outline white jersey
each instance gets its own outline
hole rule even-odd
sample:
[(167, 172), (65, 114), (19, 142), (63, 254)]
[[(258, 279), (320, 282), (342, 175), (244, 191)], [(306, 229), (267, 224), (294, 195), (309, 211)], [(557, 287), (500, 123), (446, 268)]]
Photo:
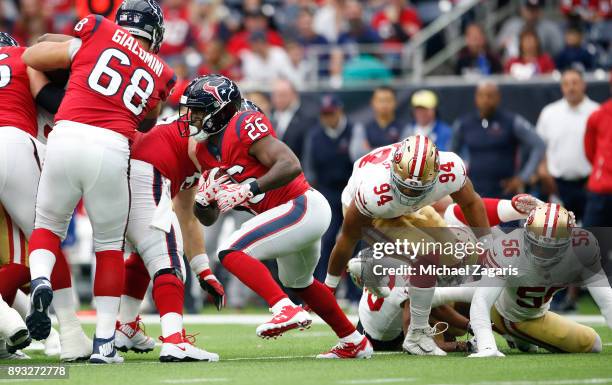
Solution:
[(440, 171), (433, 188), (422, 201), (410, 206), (401, 204), (394, 196), (391, 187), (391, 182), (390, 168), (394, 153), (400, 144), (396, 143), (388, 146), (378, 148), (367, 154), (355, 162), (352, 175), (342, 194), (342, 204), (346, 209), (354, 199), (356, 206), (362, 214), (372, 218), (388, 219), (395, 218), (417, 211), (422, 208), (435, 202), (448, 195), (458, 191), (463, 187), (467, 178), (464, 164), (461, 158), (453, 152), (440, 152)]
[(525, 255), (523, 229), (518, 229), (496, 238), (493, 244), (494, 255), (487, 254), (483, 265), (491, 268), (510, 267), (517, 268), (516, 274), (508, 275), (504, 277), (506, 284), (502, 293), (495, 303), (498, 312), (505, 318), (513, 322), (518, 322), (541, 317), (548, 311), (553, 295), (558, 291), (571, 284), (583, 285), (601, 271), (599, 248), (597, 240), (589, 231), (582, 229), (574, 229), (572, 233), (572, 242), (563, 259), (555, 265), (546, 269), (535, 267)]
[(402, 325), (403, 321), (401, 303), (408, 299), (407, 291), (408, 287), (394, 287), (387, 298), (377, 298), (364, 287), (358, 310), (359, 316), (359, 320), (365, 331), (371, 338), (381, 341), (389, 341), (398, 337), (403, 331)]

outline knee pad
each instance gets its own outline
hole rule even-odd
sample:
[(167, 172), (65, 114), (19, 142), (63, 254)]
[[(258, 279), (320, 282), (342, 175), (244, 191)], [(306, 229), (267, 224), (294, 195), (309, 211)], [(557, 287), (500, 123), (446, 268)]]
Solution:
[(154, 283), (159, 277), (166, 275), (172, 275), (176, 277), (182, 282), (184, 282), (184, 278), (183, 274), (181, 270), (177, 268), (172, 267), (170, 268), (166, 268), (158, 270), (155, 274), (153, 279)]

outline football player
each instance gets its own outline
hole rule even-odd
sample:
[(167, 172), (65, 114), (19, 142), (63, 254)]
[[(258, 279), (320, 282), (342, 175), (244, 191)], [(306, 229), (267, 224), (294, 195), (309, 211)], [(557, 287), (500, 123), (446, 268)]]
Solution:
[(23, 320), (17, 311), (13, 309), (3, 300), (0, 294), (0, 319), (3, 319), (0, 323), (0, 340), (6, 344), (6, 348), (9, 354), (15, 353), (18, 350), (26, 347), (32, 342), (27, 328)]
[[(342, 201), (345, 214), (340, 234), (331, 254), (325, 284), (334, 291), (358, 241), (362, 238), (365, 231), (372, 227), (382, 230), (400, 231), (401, 237), (407, 237), (416, 242), (424, 241), (432, 242), (444, 237), (448, 240), (454, 240), (454, 235), (439, 230), (447, 226), (442, 217), (429, 205), (448, 195), (461, 207), (469, 223), (484, 243), (490, 243), (491, 235), (484, 205), (466, 174), (462, 158), (451, 152), (439, 152), (433, 142), (426, 136), (416, 135), (394, 144), (376, 149), (355, 162), (352, 175), (342, 194)], [(437, 276), (420, 274), (410, 276), (410, 304), (411, 322), (402, 348), (408, 353), (422, 355), (445, 355), (446, 353), (437, 347), (431, 336), (437, 333), (428, 323)], [(415, 260), (415, 264), (455, 264), (460, 262), (452, 256), (421, 255)]]
[(202, 171), (219, 168), (230, 176), (232, 183), (221, 183), (216, 172), (211, 172), (202, 185), (197, 197), (198, 205), (207, 206), (210, 216), (202, 215), (203, 221), (210, 225), (218, 213), (225, 213), (234, 208), (248, 210), (255, 215), (223, 242), (218, 255), (223, 266), (268, 303), (273, 314), (272, 319), (256, 328), (257, 335), (264, 338), (275, 338), (292, 329), (308, 327), (312, 321), (310, 315), (300, 306), (296, 306), (275, 281), (261, 260), (277, 259), (280, 282), (296, 292), (312, 310), (328, 323), (341, 340), (328, 352), (317, 356), (321, 358), (370, 358), (373, 349), (367, 338), (358, 332), (341, 310), (331, 292), (320, 282), (314, 279), (313, 273), (320, 255), (320, 238), (328, 227), (331, 217), (330, 205), (321, 194), (309, 186), (302, 172), (298, 159), (286, 145), (278, 139), (266, 115), (256, 111), (240, 112), (241, 96), (239, 89), (230, 79), (216, 74), (197, 78), (191, 83), (188, 95), (181, 100), (181, 117), (178, 122), (185, 135), (191, 135), (199, 142), (194, 153)]
[[(388, 285), (390, 292), (388, 297), (377, 296), (365, 287), (358, 307), (359, 319), (358, 329), (361, 329), (372, 343), (375, 350), (400, 350), (404, 339), (405, 326), (409, 321), (410, 314), (402, 311), (406, 301), (409, 297), (402, 277), (392, 276)], [(514, 196), (512, 200), (505, 200), (490, 198), (483, 198), (489, 222), (493, 227), (502, 222), (508, 222), (526, 218), (530, 211), (542, 202), (527, 193)], [(451, 302), (470, 302), (474, 289), (473, 287), (438, 287), (435, 292), (432, 304), (432, 318), (438, 321), (447, 322), (450, 327), (454, 327), (460, 330), (467, 330), (468, 319), (457, 315), (446, 303)], [(445, 222), (450, 226), (464, 228), (466, 224), (465, 217), (457, 204), (452, 204), (447, 207), (444, 217)], [(360, 257), (350, 259), (347, 270), (354, 282), (361, 286), (362, 267)], [(446, 351), (454, 351), (458, 348), (452, 344), (441, 345), (439, 340), (435, 340), (439, 347)], [(460, 235), (464, 239), (470, 234)], [(463, 349), (466, 347), (458, 346)]]
[(132, 193), (132, 202), (126, 237), (138, 255), (132, 254), (126, 261), (126, 277), (116, 334), (116, 347), (124, 351), (131, 350), (142, 352), (153, 350), (155, 343), (140, 330), (138, 319), (138, 311), (151, 277), (153, 277), (153, 297), (161, 318), (162, 338), (161, 361), (218, 361), (219, 355), (192, 346), (185, 336), (182, 325), (185, 268), (182, 257), (184, 249), (191, 266), (198, 277), (203, 288), (213, 296), (219, 310), (223, 305), (224, 289), (210, 269), (208, 257), (205, 251), (202, 227), (193, 212), (193, 204), (200, 177), (200, 172), (189, 155), (188, 147), (196, 145), (194, 139), (179, 134), (175, 116), (158, 125), (146, 134), (137, 135), (132, 147), (130, 184)]
[(114, 23), (98, 15), (88, 15), (74, 26), (74, 38), (62, 42), (48, 41), (39, 43), (27, 49), (21, 58), (27, 65), (41, 71), (70, 68), (70, 82), (55, 118), (56, 122), (47, 144), (47, 154), (40, 181), (36, 205), (35, 229), (30, 240), (30, 264), (32, 283), (32, 310), (26, 321), (33, 338), (42, 339), (48, 335), (50, 328), (48, 308), (53, 298), (53, 292), (49, 278), (57, 257), (54, 252), (65, 236), (71, 215), (78, 201), (82, 198), (92, 223), (96, 256), (96, 275), (94, 285), (94, 293), (97, 309), (97, 321), (90, 363), (110, 363), (123, 362), (114, 345), (115, 326), (124, 279), (123, 247), (130, 203), (129, 176), (130, 144), (137, 129), (146, 130), (150, 128), (150, 119), (154, 119), (159, 113), (162, 104), (173, 88), (175, 77), (171, 68), (156, 55), (163, 38), (163, 16), (158, 3), (148, 0), (125, 0), (117, 11)]
[(469, 357), (500, 357), (504, 354), (499, 352), (492, 332), (491, 322), (503, 334), (522, 350), (532, 351), (538, 346), (553, 352), (570, 352), (575, 353), (602, 352), (602, 341), (598, 334), (591, 328), (567, 319), (548, 310), (554, 293), (573, 283), (586, 286), (605, 318), (608, 326), (612, 329), (612, 289), (601, 266), (598, 242), (589, 231), (574, 228), (572, 215), (560, 205), (548, 203), (532, 210), (523, 229), (518, 229), (495, 239), (492, 253), (486, 253), (485, 264), (490, 268), (516, 267), (519, 274), (509, 274), (483, 278), (474, 292), (470, 310), (471, 325), (476, 337), (478, 351)]
[[(0, 293), (11, 306), (18, 289), (29, 282), (29, 273), (27, 253), (27, 241), (34, 228), (35, 206), (42, 164), (45, 157), (45, 146), (37, 138), (39, 131), (37, 119), (37, 103), (52, 111), (56, 111), (63, 94), (63, 89), (50, 83), (44, 74), (27, 66), (22, 59), (26, 47), (21, 47), (6, 33), (0, 31), (0, 92), (5, 108), (0, 117), (0, 207), (0, 231), (2, 232), (0, 244), (4, 246), (0, 252)], [(60, 324), (61, 337), (63, 348), (61, 358), (67, 361), (73, 361), (90, 355), (91, 351), (83, 347), (83, 343), (88, 341), (78, 323), (74, 309), (69, 267), (58, 243), (53, 249), (58, 259), (51, 276), (58, 295), (55, 308)]]

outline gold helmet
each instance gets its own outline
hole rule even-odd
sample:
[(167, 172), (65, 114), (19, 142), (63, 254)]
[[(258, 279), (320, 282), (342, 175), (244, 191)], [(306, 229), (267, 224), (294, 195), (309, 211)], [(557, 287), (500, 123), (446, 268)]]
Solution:
[(439, 160), (438, 149), (431, 139), (422, 135), (417, 135), (409, 137), (403, 141), (395, 152), (390, 170), (393, 190), (396, 196), (403, 205), (413, 205), (424, 199), (429, 191), (434, 187), (439, 170)]
[(563, 257), (570, 244), (571, 240), (572, 229), (574, 226), (574, 220), (572, 214), (559, 204), (551, 203), (538, 206), (531, 211), (525, 224), (524, 239), (525, 237), (525, 252), (528, 258), (530, 258), (534, 264), (540, 267), (549, 267), (559, 262)]

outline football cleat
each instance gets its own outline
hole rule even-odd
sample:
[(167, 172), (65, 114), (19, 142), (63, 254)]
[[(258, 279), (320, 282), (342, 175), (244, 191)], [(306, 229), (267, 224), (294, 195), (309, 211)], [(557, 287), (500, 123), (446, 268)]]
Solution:
[(77, 326), (69, 328), (67, 327), (62, 329), (62, 333), (60, 333), (60, 341), (61, 349), (60, 360), (63, 362), (74, 362), (88, 360), (93, 352), (93, 343), (90, 338), (87, 337), (80, 326)]
[(164, 362), (189, 362), (193, 361), (214, 362), (219, 361), (219, 355), (194, 346), (195, 340), (195, 336), (185, 334), (185, 330), (183, 329), (182, 333), (175, 333), (165, 338), (161, 337), (159, 338), (162, 342), (162, 344), (159, 361)]
[(486, 348), (488, 349), (483, 349), (483, 350), (476, 353), (471, 354), (467, 357), (472, 358), (476, 358), (497, 357), (505, 357), (505, 355), (496, 349), (490, 348)]
[(301, 306), (291, 305), (283, 306), (281, 310), (274, 314), (271, 320), (257, 327), (256, 332), (257, 335), (262, 338), (276, 338), (288, 331), (298, 328), (302, 330), (309, 328), (312, 322), (310, 315)]
[(514, 209), (518, 212), (522, 214), (527, 215), (534, 209), (539, 206), (544, 204), (544, 202), (529, 194), (521, 193), (523, 194), (518, 194), (512, 197), (511, 204)]
[(123, 363), (124, 359), (117, 352), (114, 342), (114, 336), (107, 339), (99, 338), (94, 336), (93, 345), (93, 353), (88, 361), (91, 363), (98, 364), (102, 364)]
[(325, 353), (320, 354), (315, 358), (324, 359), (368, 359), (372, 357), (373, 353), (373, 347), (365, 335), (358, 344), (341, 342), (336, 345), (329, 351)]
[(30, 359), (30, 357), (19, 350), (16, 351), (12, 353), (9, 353), (7, 349), (6, 344), (4, 340), (0, 340), (0, 360), (13, 360), (24, 359), (22, 360)]
[(424, 328), (409, 328), (408, 332), (402, 345), (404, 352), (416, 355), (425, 355), (444, 356), (448, 354), (438, 347), (433, 338), (434, 335), (440, 334), (435, 327), (428, 327)]
[(5, 347), (8, 353), (13, 353), (28, 346), (31, 342), (31, 338), (27, 328), (23, 320), (18, 312), (6, 304), (0, 297), (0, 339), (5, 340)]
[(31, 281), (30, 313), (26, 318), (26, 324), (32, 338), (36, 340), (44, 340), (49, 336), (51, 328), (51, 320), (48, 313), (48, 309), (51, 304), (53, 297), (53, 292), (49, 280), (43, 277), (39, 277)]
[(144, 329), (140, 316), (138, 316), (134, 321), (122, 324), (117, 321), (115, 335), (115, 346), (119, 351), (124, 352), (131, 350), (137, 353), (146, 353), (155, 349), (155, 342), (153, 339), (146, 335)]
[(57, 356), (61, 354), (61, 347), (60, 336), (58, 332), (53, 328), (51, 328), (50, 334), (48, 338), (44, 342), (44, 352), (46, 356)]

